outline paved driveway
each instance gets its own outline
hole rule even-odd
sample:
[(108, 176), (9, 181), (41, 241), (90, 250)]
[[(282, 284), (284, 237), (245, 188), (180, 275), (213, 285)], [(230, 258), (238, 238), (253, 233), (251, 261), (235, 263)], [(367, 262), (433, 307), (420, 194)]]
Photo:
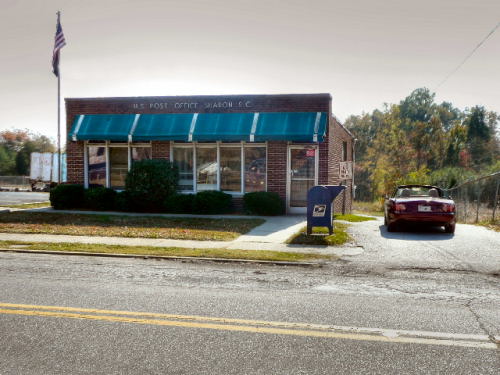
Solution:
[(49, 201), (49, 193), (41, 192), (0, 192), (0, 206), (5, 205), (10, 205), (27, 203), (44, 202)]
[(384, 268), (409, 269), (463, 271), (500, 274), (500, 233), (478, 226), (462, 224), (457, 224), (455, 235), (445, 233), (439, 228), (427, 230), (418, 230), (395, 232), (388, 233), (381, 217), (378, 220), (352, 224), (349, 230), (359, 246), (364, 249), (363, 254), (349, 258), (351, 262)]

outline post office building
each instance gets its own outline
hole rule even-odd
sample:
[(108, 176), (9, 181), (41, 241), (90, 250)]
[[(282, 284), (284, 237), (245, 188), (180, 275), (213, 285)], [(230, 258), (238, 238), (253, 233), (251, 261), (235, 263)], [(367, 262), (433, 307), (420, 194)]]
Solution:
[(259, 191), (277, 192), (286, 203), (287, 213), (305, 213), (307, 192), (313, 185), (344, 184), (348, 188), (335, 200), (335, 211), (350, 211), (353, 190), (352, 169), (354, 138), (332, 115), (332, 100), (330, 94), (287, 94), (281, 95), (169, 96), (153, 97), (67, 98), (66, 103), (68, 141), (67, 146), (67, 173), (69, 182), (93, 186), (105, 186), (119, 190), (124, 188), (127, 171), (135, 161), (147, 158), (169, 160), (178, 166), (180, 176), (179, 192), (194, 193), (205, 190), (218, 190), (231, 194), (235, 202), (240, 202), (245, 193)]

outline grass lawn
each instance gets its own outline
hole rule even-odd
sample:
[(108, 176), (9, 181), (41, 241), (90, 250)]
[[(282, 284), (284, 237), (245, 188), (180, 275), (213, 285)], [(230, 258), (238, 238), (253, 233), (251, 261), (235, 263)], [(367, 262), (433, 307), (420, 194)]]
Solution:
[(50, 202), (46, 201), (48, 202), (27, 203), (21, 204), (15, 204), (1, 206), (4, 207), (13, 208), (28, 209), (37, 208), (50, 207)]
[(376, 219), (372, 217), (362, 216), (351, 214), (343, 214), (345, 215), (340, 214), (338, 215), (334, 215), (334, 219), (346, 221), (351, 222), (362, 222), (367, 221), (376, 220)]
[(500, 232), (500, 223), (499, 221), (495, 221), (489, 220), (490, 221), (486, 221), (478, 222), (476, 225), (487, 227), (487, 228), (495, 231)]
[(256, 260), (297, 262), (324, 259), (337, 259), (333, 256), (310, 253), (301, 253), (270, 251), (256, 250), (201, 249), (168, 247), (134, 246), (127, 246), (95, 244), (54, 243), (11, 241), (0, 241), (0, 248), (5, 249), (39, 250), (81, 252), (95, 253), (147, 255), (164, 256), (200, 257), (213, 258), (233, 259)]
[(384, 216), (383, 208), (383, 204), (384, 203), (375, 201), (376, 202), (369, 202), (353, 201), (353, 212), (367, 215), (376, 216)]
[(139, 237), (148, 238), (159, 238), (184, 240), (229, 241), (234, 239), (263, 223), (263, 219), (225, 219), (185, 218), (170, 218), (141, 216), (137, 217), (113, 215), (96, 215), (30, 212), (13, 212), (0, 214), (0, 232), (57, 234), (95, 236)]
[(334, 223), (334, 231), (333, 235), (328, 235), (328, 229), (321, 227), (313, 227), (313, 235), (306, 235), (307, 228), (305, 227), (298, 233), (291, 237), (286, 243), (292, 244), (309, 245), (315, 245), (338, 246), (344, 244), (352, 238), (346, 232), (347, 225), (342, 223)]

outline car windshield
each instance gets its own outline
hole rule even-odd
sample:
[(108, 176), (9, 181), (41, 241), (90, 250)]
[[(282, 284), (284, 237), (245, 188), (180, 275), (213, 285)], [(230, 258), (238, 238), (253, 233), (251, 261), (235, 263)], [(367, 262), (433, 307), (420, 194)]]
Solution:
[(403, 197), (401, 198), (408, 197), (439, 197), (440, 195), (439, 190), (435, 188), (430, 187), (416, 186), (411, 187), (404, 187), (398, 188), (395, 197), (398, 198)]

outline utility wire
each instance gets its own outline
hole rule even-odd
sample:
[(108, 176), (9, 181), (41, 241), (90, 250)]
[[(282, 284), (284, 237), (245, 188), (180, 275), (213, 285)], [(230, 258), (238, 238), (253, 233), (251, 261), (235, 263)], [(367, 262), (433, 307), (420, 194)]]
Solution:
[(461, 63), (449, 74), (435, 87), (434, 91), (436, 90), (442, 85), (467, 61), (482, 44), (495, 32), (500, 25), (499, 21), (496, 25), (471, 52), (467, 55)]

